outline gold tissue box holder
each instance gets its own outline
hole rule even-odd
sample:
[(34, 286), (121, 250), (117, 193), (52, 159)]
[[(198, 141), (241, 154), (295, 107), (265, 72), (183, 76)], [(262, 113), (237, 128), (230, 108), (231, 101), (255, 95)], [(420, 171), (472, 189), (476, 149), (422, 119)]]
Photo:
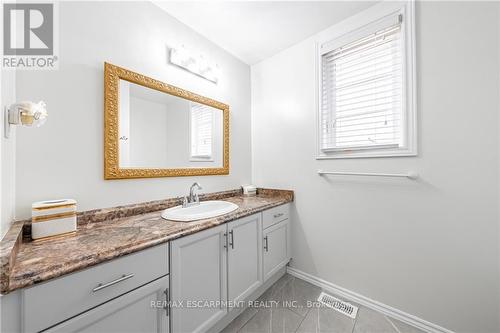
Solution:
[(52, 239), (74, 234), (77, 226), (76, 221), (76, 201), (72, 199), (59, 199), (61, 200), (40, 201), (32, 204), (32, 219), (31, 234), (33, 241), (38, 241)]

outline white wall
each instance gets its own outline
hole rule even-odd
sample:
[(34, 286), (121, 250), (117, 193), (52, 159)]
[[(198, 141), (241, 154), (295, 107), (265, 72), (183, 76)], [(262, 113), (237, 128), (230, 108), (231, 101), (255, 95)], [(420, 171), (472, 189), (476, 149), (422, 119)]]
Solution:
[(119, 166), (126, 166), (130, 161), (130, 98), (125, 98), (122, 96), (130, 96), (130, 84), (128, 81), (120, 80), (119, 82), (118, 95), (122, 97), (119, 99), (118, 104), (119, 134), (118, 132), (119, 142), (118, 146), (119, 152)]
[[(252, 138), (254, 183), (263, 186), (294, 189), (296, 196), (292, 228), (293, 267), (452, 330), (464, 332), (498, 332), (499, 303), (498, 205), (499, 158), (498, 84), (499, 62), (497, 24), (499, 17), (496, 3), (419, 2), (416, 7), (419, 138), (419, 156), (411, 158), (348, 159), (315, 161), (315, 105), (314, 36), (252, 67)], [(319, 169), (376, 172), (395, 172), (416, 171), (422, 176), (418, 182), (391, 179), (340, 177), (319, 177), (315, 171)]]
[(0, 196), (0, 239), (3, 237), (14, 218), (15, 206), (15, 146), (16, 130), (12, 127), (11, 136), (8, 140), (4, 136), (4, 121), (3, 112), (9, 105), (16, 102), (15, 83), (15, 71), (1, 70), (0, 95), (0, 106), (2, 113), (0, 116), (0, 183), (1, 187)]
[(166, 125), (169, 114), (167, 105), (137, 97), (130, 96), (130, 135), (129, 139), (130, 143), (130, 162), (128, 165), (132, 167), (160, 167), (168, 166), (167, 150), (168, 132)]
[[(60, 2), (60, 65), (57, 71), (28, 71), (17, 73), (17, 89), (18, 99), (45, 100), (49, 111), (48, 121), (43, 127), (35, 129), (20, 128), (18, 132), (16, 193), (18, 218), (29, 216), (31, 203), (36, 200), (66, 197), (76, 198), (80, 210), (158, 199), (185, 194), (194, 181), (199, 181), (207, 192), (238, 187), (251, 181), (250, 96), (250, 68), (246, 65), (185, 26), (149, 2)], [(220, 101), (230, 105), (230, 176), (187, 177), (108, 181), (103, 180), (103, 61), (109, 62)], [(191, 49), (199, 50), (219, 64), (221, 74), (217, 85), (168, 64), (166, 45), (175, 45), (182, 43)]]
[(166, 122), (164, 125), (165, 130), (168, 134), (165, 145), (166, 145), (165, 154), (170, 166), (175, 167), (184, 167), (189, 166), (190, 148), (190, 133), (191, 135), (190, 126), (190, 103), (184, 100), (178, 99), (168, 105), (168, 116)]
[[(497, 12), (498, 16), (497, 23), (497, 31), (498, 55), (497, 59), (498, 63), (498, 79), (497, 84), (498, 84), (497, 88), (498, 100), (498, 110), (497, 114), (498, 122), (497, 139), (498, 145), (498, 164), (500, 167), (500, 2), (497, 2)], [(498, 250), (498, 273), (500, 277), (500, 204), (497, 202), (498, 214), (498, 222), (497, 226), (498, 230), (498, 238), (497, 242)], [(498, 178), (498, 190), (497, 194), (500, 202), (500, 175)], [(500, 309), (500, 287), (498, 293), (498, 303)], [(498, 326), (500, 329), (500, 314), (498, 317)]]

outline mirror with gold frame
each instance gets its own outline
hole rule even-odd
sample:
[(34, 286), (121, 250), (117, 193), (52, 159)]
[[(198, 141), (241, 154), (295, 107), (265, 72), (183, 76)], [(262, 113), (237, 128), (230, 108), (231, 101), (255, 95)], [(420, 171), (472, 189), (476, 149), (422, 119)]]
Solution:
[(104, 178), (109, 179), (217, 175), (229, 174), (229, 106), (225, 104), (111, 64), (105, 62), (104, 69)]

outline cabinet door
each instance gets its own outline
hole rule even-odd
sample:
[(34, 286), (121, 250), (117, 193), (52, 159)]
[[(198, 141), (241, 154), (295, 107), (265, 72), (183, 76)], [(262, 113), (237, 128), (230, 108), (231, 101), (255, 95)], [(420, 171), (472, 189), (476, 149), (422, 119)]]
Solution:
[(46, 332), (109, 332), (123, 333), (127, 332), (168, 333), (169, 331), (167, 300), (168, 294), (169, 280), (168, 276), (165, 276), (103, 304), (47, 330)]
[(228, 223), (228, 300), (237, 302), (243, 300), (259, 287), (262, 283), (262, 229), (261, 214), (256, 214)]
[(171, 314), (172, 331), (177, 333), (204, 332), (212, 326), (227, 313), (226, 303), (227, 299), (227, 274), (226, 229), (226, 224), (175, 240), (171, 244), (171, 299), (172, 303)]
[(288, 220), (285, 220), (264, 230), (263, 245), (264, 253), (263, 257), (264, 265), (264, 280), (266, 280), (282, 267), (286, 265), (290, 258), (289, 239), (289, 225)]

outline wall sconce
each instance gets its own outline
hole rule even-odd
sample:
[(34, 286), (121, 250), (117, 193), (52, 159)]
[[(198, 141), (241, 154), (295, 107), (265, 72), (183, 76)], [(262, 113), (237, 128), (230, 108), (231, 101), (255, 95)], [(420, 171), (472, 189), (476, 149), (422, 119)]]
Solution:
[(44, 124), (48, 116), (46, 105), (43, 101), (36, 103), (28, 101), (24, 102), (12, 104), (9, 108), (5, 110), (4, 117), (4, 129), (5, 137), (9, 139), (11, 125), (18, 125), (39, 127)]
[(190, 72), (206, 79), (214, 83), (218, 83), (217, 70), (218, 65), (210, 63), (204, 55), (197, 55), (192, 52), (188, 50), (183, 46), (177, 48), (170, 48), (170, 63), (180, 67)]

